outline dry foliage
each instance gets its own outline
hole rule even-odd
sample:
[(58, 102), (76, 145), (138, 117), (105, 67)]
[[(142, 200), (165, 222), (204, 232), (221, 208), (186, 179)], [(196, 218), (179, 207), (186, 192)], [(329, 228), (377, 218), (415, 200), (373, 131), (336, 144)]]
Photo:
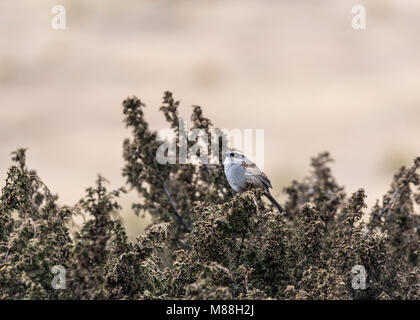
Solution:
[[(312, 159), (310, 173), (301, 181), (293, 181), (287, 189), (286, 215), (281, 215), (262, 201), (256, 206), (255, 199), (261, 199), (261, 193), (252, 190), (235, 196), (225, 180), (222, 165), (159, 165), (155, 157), (157, 149), (161, 143), (144, 118), (145, 105), (134, 96), (122, 102), (126, 125), (132, 130), (132, 137), (123, 144), (125, 165), (123, 171), (127, 188), (135, 188), (139, 194), (139, 203), (133, 204), (134, 211), (150, 213), (154, 221), (134, 243), (129, 242), (121, 222), (110, 217), (111, 213), (119, 208), (117, 198), (124, 189), (107, 192), (104, 178), (99, 177), (94, 187), (86, 189), (86, 195), (74, 207), (58, 207), (57, 199), (43, 183), (36, 173), (26, 167), (25, 150), (20, 149), (12, 154), (14, 163), (8, 171), (0, 202), (0, 299), (314, 299), (420, 299), (419, 272), (420, 217), (416, 212), (420, 203), (419, 157), (410, 168), (402, 168), (395, 176), (390, 190), (374, 208), (367, 223), (361, 221), (365, 207), (363, 188), (348, 197), (332, 175), (329, 166), (331, 159), (328, 153), (323, 153)], [(161, 109), (171, 127), (177, 131), (179, 102), (174, 100), (171, 93), (165, 92)], [(66, 290), (54, 290), (51, 285), (53, 265), (63, 265), (67, 270)], [(367, 271), (366, 290), (352, 289), (352, 268), (361, 264)], [(200, 106), (194, 106), (191, 119), (194, 128), (210, 130), (212, 125), (203, 115)], [(71, 235), (69, 225), (73, 215), (82, 214), (90, 217), (79, 233)]]

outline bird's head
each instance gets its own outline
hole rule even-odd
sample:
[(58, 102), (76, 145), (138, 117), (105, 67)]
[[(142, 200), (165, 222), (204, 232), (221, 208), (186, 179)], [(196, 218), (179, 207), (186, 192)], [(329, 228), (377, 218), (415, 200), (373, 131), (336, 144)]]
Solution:
[(235, 164), (240, 164), (246, 159), (245, 155), (241, 152), (236, 150), (230, 150), (224, 153), (225, 160), (224, 158), (224, 165)]

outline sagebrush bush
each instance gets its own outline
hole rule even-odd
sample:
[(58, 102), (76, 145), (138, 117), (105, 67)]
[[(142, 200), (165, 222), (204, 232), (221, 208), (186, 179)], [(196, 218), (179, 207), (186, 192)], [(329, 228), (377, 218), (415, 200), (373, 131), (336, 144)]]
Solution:
[[(123, 224), (110, 214), (119, 209), (118, 198), (124, 188), (108, 192), (105, 179), (99, 176), (95, 186), (86, 190), (86, 195), (73, 207), (61, 207), (57, 205), (58, 196), (52, 194), (34, 171), (27, 168), (24, 148), (14, 152), (0, 199), (0, 299), (289, 299), (420, 299), (419, 247), (420, 243), (420, 218), (417, 212), (420, 201), (419, 157), (410, 168), (403, 167), (395, 176), (389, 192), (376, 204), (367, 220), (361, 218), (366, 214), (365, 193), (363, 188), (348, 196), (332, 175), (329, 165), (331, 159), (328, 153), (323, 153), (312, 159), (310, 173), (301, 181), (293, 181), (286, 189), (286, 214), (282, 215), (263, 202), (261, 191), (251, 190), (236, 196), (227, 183), (221, 165), (198, 165), (186, 164), (160, 165), (156, 160), (156, 152), (161, 143), (144, 118), (145, 105), (135, 96), (123, 101), (125, 124), (132, 130), (132, 137), (123, 142), (125, 188), (138, 190), (139, 202), (132, 205), (136, 213), (148, 212), (154, 221), (135, 242), (128, 242)], [(171, 128), (178, 131), (178, 102), (166, 91), (161, 109)], [(51, 267), (62, 264), (66, 271), (66, 290), (53, 289)], [(200, 106), (193, 106), (192, 127), (210, 132), (212, 122), (204, 117)], [(366, 289), (354, 289), (352, 268), (358, 265), (366, 269)], [(70, 221), (78, 213), (89, 217), (79, 232), (72, 234), (69, 227)], [(177, 135), (176, 144), (182, 143)]]

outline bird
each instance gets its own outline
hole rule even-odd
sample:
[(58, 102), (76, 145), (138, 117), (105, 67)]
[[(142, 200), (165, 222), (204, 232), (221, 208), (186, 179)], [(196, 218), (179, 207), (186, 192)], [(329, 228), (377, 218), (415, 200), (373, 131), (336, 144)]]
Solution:
[(251, 161), (242, 153), (236, 150), (231, 150), (224, 153), (225, 158), (223, 163), (225, 175), (229, 184), (237, 193), (241, 193), (247, 190), (250, 184), (255, 187), (264, 191), (264, 194), (277, 209), (280, 213), (284, 213), (285, 211), (282, 206), (278, 203), (270, 193), (271, 183), (267, 175), (258, 168), (256, 164)]

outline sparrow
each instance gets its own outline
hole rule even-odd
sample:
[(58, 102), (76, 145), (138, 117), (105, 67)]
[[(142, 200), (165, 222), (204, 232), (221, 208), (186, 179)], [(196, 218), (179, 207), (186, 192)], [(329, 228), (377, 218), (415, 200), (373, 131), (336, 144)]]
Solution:
[(266, 174), (259, 169), (256, 164), (249, 160), (245, 155), (238, 151), (231, 150), (224, 154), (225, 158), (223, 163), (225, 175), (230, 186), (238, 193), (242, 193), (251, 185), (264, 191), (264, 194), (277, 209), (280, 213), (284, 213), (285, 211), (282, 207), (273, 197), (270, 193), (271, 183)]

